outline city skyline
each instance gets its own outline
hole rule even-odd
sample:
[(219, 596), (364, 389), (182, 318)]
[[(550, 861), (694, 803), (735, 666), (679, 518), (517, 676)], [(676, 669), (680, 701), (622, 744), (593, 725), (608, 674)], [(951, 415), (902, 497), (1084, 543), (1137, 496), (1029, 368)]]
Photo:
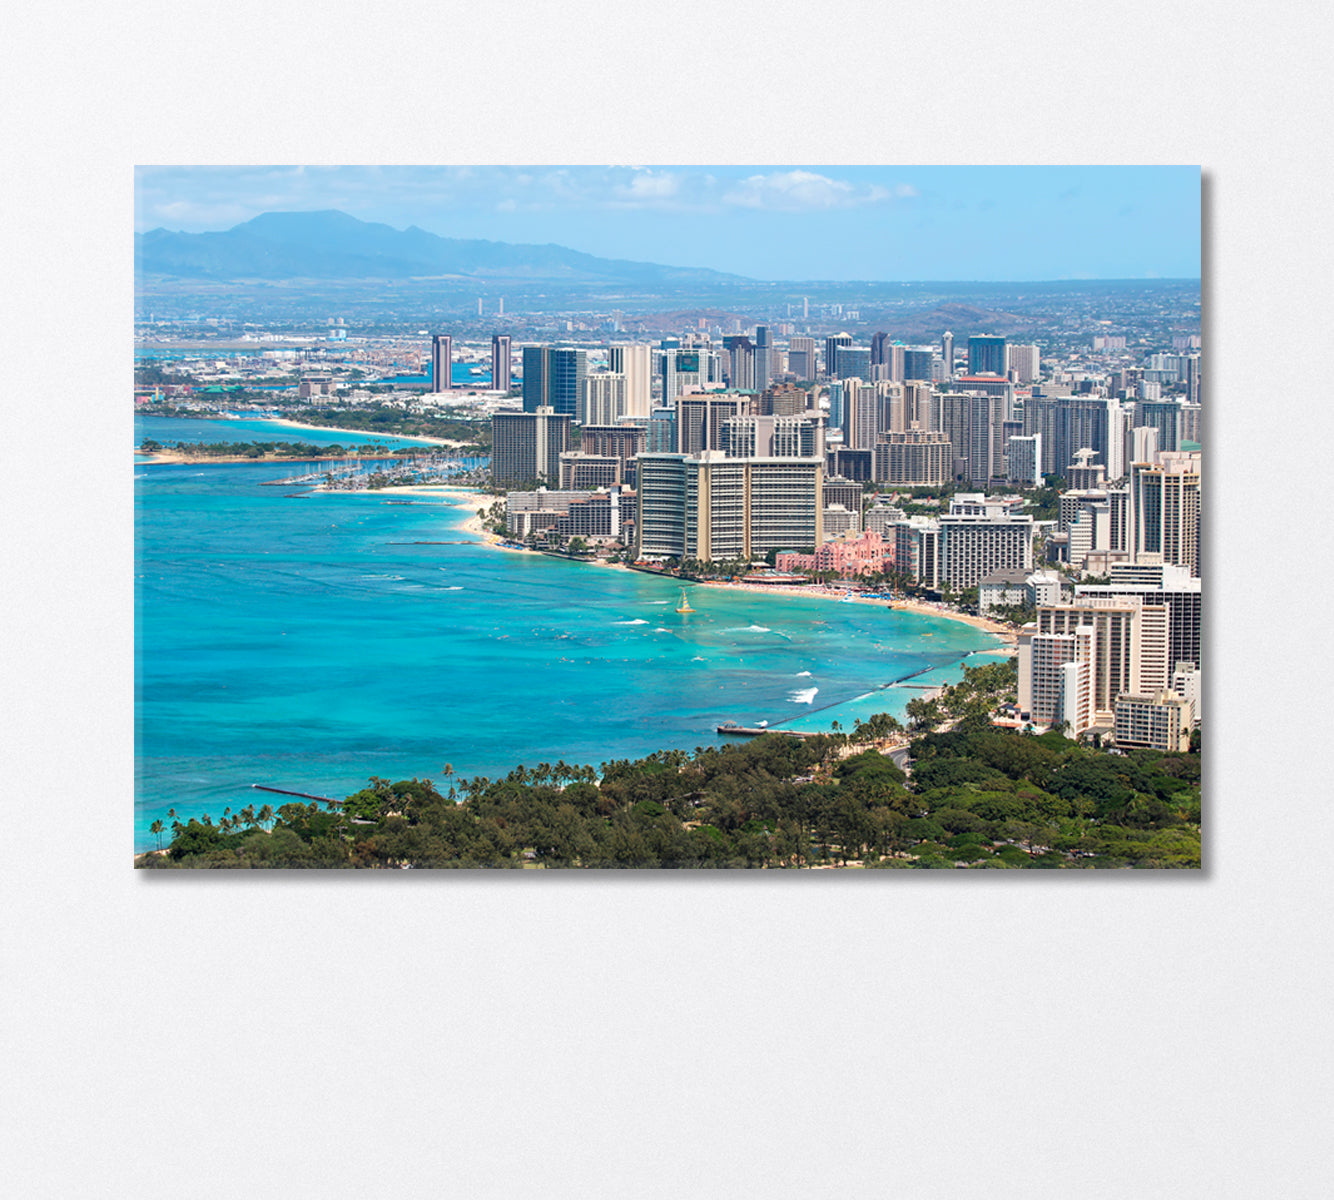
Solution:
[(401, 230), (413, 225), (443, 237), (558, 245), (597, 256), (719, 270), (756, 280), (1011, 281), (1083, 279), (1198, 278), (1201, 259), (1200, 168), (1188, 166), (952, 167), (928, 166), (632, 166), (242, 167), (139, 166), (135, 174), (135, 230), (224, 231), (265, 212), (335, 210)]

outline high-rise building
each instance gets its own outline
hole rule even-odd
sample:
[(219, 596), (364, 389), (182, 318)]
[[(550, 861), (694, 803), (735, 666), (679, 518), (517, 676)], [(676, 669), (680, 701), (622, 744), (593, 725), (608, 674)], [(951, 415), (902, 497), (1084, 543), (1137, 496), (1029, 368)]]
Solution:
[(999, 570), (1032, 570), (1033, 522), (1032, 517), (1016, 515), (1003, 505), (986, 499), (980, 494), (958, 494), (952, 498), (950, 512), (939, 519), (940, 541), (940, 581), (960, 591), (974, 586), (987, 576)]
[(641, 455), (639, 461), (638, 511), (636, 524), (637, 554), (647, 558), (695, 558), (705, 561), (750, 558), (775, 550), (819, 546), (823, 540), (822, 505), (823, 466), (819, 459), (729, 459), (720, 452), (710, 451), (695, 455)]
[(1169, 610), (1169, 643), (1167, 656), (1174, 668), (1177, 663), (1189, 663), (1201, 668), (1202, 642), (1202, 586), (1199, 577), (1192, 577), (1186, 569), (1168, 564), (1131, 564), (1113, 563), (1109, 568), (1109, 584), (1079, 584), (1076, 588), (1076, 601), (1110, 597), (1115, 598), (1137, 597), (1146, 606), (1158, 605)]
[(727, 382), (729, 387), (735, 390), (752, 391), (756, 389), (756, 355), (755, 346), (749, 337), (739, 335), (724, 338), (723, 346), (727, 359)]
[(624, 376), (626, 382), (625, 415), (646, 419), (651, 409), (652, 388), (651, 347), (641, 343), (617, 343), (609, 346), (608, 361), (609, 369)]
[(788, 357), (789, 371), (800, 381), (814, 381), (817, 374), (816, 347), (815, 339), (808, 337), (793, 337), (789, 340)]
[(837, 372), (837, 352), (840, 347), (851, 347), (853, 343), (853, 337), (845, 331), (825, 338), (824, 353), (825, 375), (829, 379), (841, 378)]
[(586, 424), (581, 428), (580, 448), (589, 454), (618, 457), (624, 461), (633, 460), (636, 455), (645, 451), (647, 442), (647, 431), (643, 425), (622, 423), (613, 425)]
[(718, 383), (721, 372), (717, 354), (706, 344), (688, 347), (663, 349), (661, 356), (662, 399), (664, 403), (669, 403), (688, 391), (705, 387), (712, 383)]
[(568, 449), (571, 419), (568, 415), (558, 414), (549, 406), (544, 406), (531, 413), (498, 413), (492, 416), (493, 441), (491, 471), (493, 483), (518, 485), (544, 481), (556, 482), (558, 478), (560, 454)]
[(892, 528), (894, 569), (912, 584), (935, 588), (940, 587), (940, 526), (937, 520), (920, 516), (911, 516), (895, 522)]
[(809, 396), (806, 390), (789, 383), (778, 385), (772, 385), (757, 396), (756, 411), (758, 415), (797, 416), (807, 411)]
[(1159, 430), (1158, 449), (1172, 451), (1180, 449), (1182, 422), (1182, 406), (1178, 400), (1142, 400), (1134, 403), (1134, 428), (1153, 428)]
[[(1144, 605), (1140, 597), (1083, 596), (1071, 603), (1038, 607), (1035, 622), (1024, 627), (1019, 638), (1019, 708), (1042, 724), (1063, 720), (1070, 722), (1072, 736), (1097, 723), (1112, 725), (1117, 697), (1146, 688), (1162, 687), (1169, 642), (1169, 616), (1167, 608)], [(1074, 679), (1085, 698), (1080, 704), (1071, 704)]]
[(1125, 475), (1125, 412), (1116, 399), (1091, 396), (1035, 396), (1026, 399), (1023, 410), (1023, 433), (1027, 435), (1040, 434), (1042, 439), (1044, 474), (1061, 474), (1081, 449), (1091, 449), (1104, 467), (1109, 481), (1120, 479)]
[(904, 404), (904, 419), (906, 428), (937, 429), (941, 428), (938, 422), (939, 410), (937, 395), (929, 384), (922, 382), (905, 382), (903, 386)]
[(952, 378), (954, 371), (954, 335), (948, 330), (942, 335), (942, 356), (944, 367), (944, 378), (947, 382)]
[(877, 400), (877, 433), (892, 432), (905, 432), (909, 427), (905, 402), (905, 384), (881, 380), (873, 385)]
[(677, 410), (675, 404), (653, 407), (648, 418), (645, 452), (655, 454), (678, 452)]
[(875, 386), (850, 379), (843, 382), (843, 443), (845, 447), (855, 449), (874, 449), (881, 427), (879, 418), (881, 407)]
[(968, 371), (969, 375), (980, 375), (984, 374), (1005, 376), (1007, 372), (1006, 353), (1006, 340), (1003, 336), (981, 335), (969, 336), (968, 345), (969, 354)]
[(963, 478), (971, 483), (985, 485), (994, 478), (1005, 478), (1004, 451), (1005, 396), (975, 392), (947, 392), (939, 396), (939, 412), (940, 428), (949, 438)]
[(555, 412), (572, 418), (576, 417), (582, 382), (587, 373), (587, 353), (580, 349), (555, 348), (542, 344), (523, 347), (523, 408), (526, 413), (536, 412), (542, 407), (551, 407)]
[(1160, 430), (1155, 427), (1132, 427), (1127, 429), (1125, 436), (1125, 460), (1127, 464), (1140, 462), (1153, 464), (1157, 462), (1159, 448)]
[(856, 513), (860, 516), (862, 509), (863, 492), (861, 485), (853, 481), (834, 476), (826, 476), (823, 486), (823, 504), (826, 509), (835, 504), (843, 506), (847, 511)]
[(579, 424), (613, 425), (625, 414), (626, 406), (627, 382), (625, 376), (616, 372), (602, 372), (585, 376), (581, 383), (581, 393), (576, 417)]
[(1186, 402), (1192, 404), (1201, 404), (1200, 358), (1198, 354), (1186, 356), (1185, 363)]
[(942, 432), (914, 430), (914, 431), (881, 433), (874, 447), (873, 478), (878, 482), (910, 486), (937, 486), (951, 481), (953, 477), (953, 450), (946, 435)]
[(757, 391), (767, 389), (774, 374), (773, 351), (769, 327), (761, 325), (756, 328), (754, 355), (754, 386)]
[(933, 355), (931, 350), (909, 348), (905, 347), (903, 351), (903, 366), (902, 377), (904, 381), (930, 381), (932, 373), (932, 363)]
[(450, 335), (435, 334), (432, 338), (432, 354), (431, 358), (432, 376), (431, 393), (438, 393), (452, 389), (452, 339)]
[(683, 454), (697, 454), (703, 451), (722, 448), (722, 423), (729, 417), (748, 414), (753, 410), (751, 397), (728, 393), (693, 393), (681, 396), (675, 401), (677, 438), (676, 451)]
[(1157, 464), (1137, 463), (1131, 465), (1129, 487), (1129, 551), (1132, 563), (1166, 563), (1184, 567), (1194, 576), (1200, 575), (1199, 534), (1201, 498), (1200, 452), (1162, 452)]
[(510, 390), (512, 361), (511, 352), (511, 338), (507, 335), (496, 334), (492, 340), (491, 365), (492, 389), (506, 393)]
[(1104, 491), (1106, 484), (1106, 471), (1103, 464), (1094, 462), (1096, 454), (1092, 449), (1082, 448), (1075, 452), (1074, 461), (1064, 469), (1063, 474), (1068, 489), (1073, 492), (1092, 490)]
[(624, 481), (625, 463), (617, 456), (594, 455), (581, 450), (563, 452), (559, 457), (559, 487), (563, 490), (592, 490), (602, 487), (618, 486)]
[(729, 458), (817, 457), (823, 459), (825, 452), (825, 431), (823, 415), (806, 414), (787, 416), (761, 415), (739, 415), (726, 418), (722, 423), (721, 447)]
[(1114, 715), (1114, 741), (1118, 748), (1147, 748), (1164, 752), (1184, 752), (1189, 749), (1193, 706), (1191, 702), (1168, 688), (1136, 695), (1126, 694), (1116, 698)]
[(1037, 434), (1029, 436), (1013, 436), (1008, 439), (1005, 450), (1007, 479), (1011, 482), (1024, 486), (1042, 486), (1041, 463), (1041, 436)]
[(1015, 374), (1015, 382), (1022, 385), (1030, 384), (1040, 377), (1040, 350), (1036, 344), (1012, 344), (1007, 347), (1009, 369)]
[(835, 377), (842, 379), (858, 379), (869, 382), (872, 376), (870, 360), (870, 350), (841, 345), (835, 348), (834, 371)]

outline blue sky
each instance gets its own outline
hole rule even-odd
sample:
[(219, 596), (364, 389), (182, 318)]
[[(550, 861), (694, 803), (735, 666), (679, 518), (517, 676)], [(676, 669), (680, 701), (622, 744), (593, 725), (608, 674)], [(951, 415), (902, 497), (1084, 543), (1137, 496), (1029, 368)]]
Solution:
[(1161, 166), (1009, 167), (669, 166), (253, 167), (141, 167), (136, 169), (135, 229), (223, 230), (265, 211), (334, 209), (399, 228), (415, 225), (443, 236), (558, 244), (597, 255), (722, 270), (761, 279), (852, 280), (1032, 280), (1086, 278), (1198, 277), (1200, 273), (1200, 168)]

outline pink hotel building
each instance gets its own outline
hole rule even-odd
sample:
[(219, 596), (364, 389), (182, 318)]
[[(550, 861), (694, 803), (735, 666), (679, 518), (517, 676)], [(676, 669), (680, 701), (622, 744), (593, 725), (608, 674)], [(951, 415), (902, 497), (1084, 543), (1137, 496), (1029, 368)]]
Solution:
[(887, 547), (880, 533), (873, 530), (868, 530), (825, 543), (816, 549), (813, 554), (782, 552), (776, 555), (775, 567), (779, 572), (820, 571), (836, 571), (842, 576), (872, 574), (886, 569)]

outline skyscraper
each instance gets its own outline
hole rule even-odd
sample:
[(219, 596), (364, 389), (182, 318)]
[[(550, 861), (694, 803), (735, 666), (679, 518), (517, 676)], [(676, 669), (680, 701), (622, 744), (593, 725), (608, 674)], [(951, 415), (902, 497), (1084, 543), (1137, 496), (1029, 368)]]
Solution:
[(450, 390), (452, 386), (452, 339), (450, 335), (435, 334), (432, 338), (432, 384), (431, 391), (435, 393)]
[(931, 375), (932, 352), (929, 350), (905, 348), (903, 352), (903, 380), (908, 381), (930, 381)]
[(699, 388), (716, 381), (719, 373), (718, 355), (705, 343), (689, 347), (663, 349), (661, 356), (662, 380), (662, 399), (664, 403), (670, 403), (689, 389)]
[(651, 349), (647, 344), (637, 343), (612, 344), (609, 349), (609, 367), (611, 371), (624, 375), (626, 381), (625, 404), (625, 415), (638, 418), (647, 418), (651, 408), (652, 386)]
[(834, 368), (833, 376), (840, 379), (855, 378), (870, 383), (872, 377), (869, 349), (856, 348), (849, 345), (840, 345), (835, 348)]
[(492, 416), (493, 443), (491, 468), (493, 483), (516, 484), (558, 480), (560, 454), (569, 447), (570, 417), (556, 413), (548, 406), (543, 406), (530, 413), (498, 413)]
[(1015, 344), (1007, 347), (1009, 369), (1015, 372), (1015, 382), (1019, 384), (1028, 384), (1039, 378), (1040, 370), (1040, 349), (1034, 344)]
[(756, 328), (754, 357), (755, 355), (755, 389), (761, 391), (769, 387), (774, 371), (772, 356), (773, 349), (770, 336), (770, 329), (766, 326), (761, 325)]
[(789, 341), (789, 350), (788, 355), (789, 369), (799, 381), (813, 381), (817, 373), (815, 339), (808, 337), (792, 337)]
[(511, 375), (511, 338), (507, 335), (496, 334), (492, 340), (491, 364), (492, 386), (493, 390), (506, 392), (510, 391)]
[(626, 378), (618, 372), (602, 372), (586, 376), (582, 382), (577, 418), (580, 425), (610, 426), (615, 424), (625, 413), (626, 393)]
[(680, 453), (692, 454), (722, 448), (722, 424), (728, 417), (751, 413), (753, 404), (749, 397), (727, 394), (692, 393), (678, 397), (675, 402), (677, 416), (678, 444), (676, 448)]
[(837, 371), (837, 351), (839, 347), (852, 347), (853, 339), (851, 335), (845, 332), (830, 336), (825, 339), (824, 353), (825, 373), (828, 378), (838, 378)]
[(750, 391), (756, 388), (756, 366), (755, 347), (750, 338), (741, 335), (724, 338), (724, 350), (728, 357), (728, 384), (732, 389)]
[(1162, 452), (1157, 465), (1134, 463), (1130, 470), (1129, 529), (1129, 551), (1133, 563), (1169, 563), (1186, 568), (1193, 577), (1200, 574), (1199, 537), (1201, 498), (1200, 454), (1196, 452)]
[(754, 557), (775, 550), (819, 546), (823, 540), (823, 464), (819, 458), (766, 458), (728, 459), (720, 450), (694, 455), (640, 455), (636, 553), (647, 558), (689, 557), (709, 561)]
[(981, 335), (969, 336), (969, 362), (968, 369), (970, 375), (989, 374), (1004, 376), (1007, 372), (1006, 353), (1006, 340), (1003, 336)]
[(952, 377), (954, 369), (954, 335), (948, 330), (942, 335), (942, 357), (944, 365), (944, 377), (947, 382)]
[(549, 406), (557, 413), (572, 417), (576, 415), (582, 382), (587, 373), (587, 356), (584, 350), (557, 348), (541, 345), (523, 347), (523, 408), (525, 412), (536, 412), (540, 407)]
[(1157, 449), (1173, 451), (1180, 449), (1181, 433), (1181, 403), (1176, 400), (1145, 400), (1134, 403), (1134, 428), (1153, 428), (1159, 431)]

